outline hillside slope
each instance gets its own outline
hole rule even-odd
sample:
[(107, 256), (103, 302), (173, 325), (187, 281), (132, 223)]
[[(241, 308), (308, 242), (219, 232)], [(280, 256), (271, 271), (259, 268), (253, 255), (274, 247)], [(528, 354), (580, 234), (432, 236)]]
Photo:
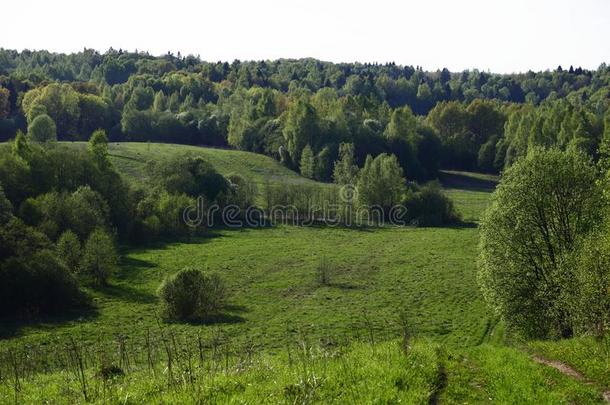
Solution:
[[(185, 145), (154, 143), (120, 142), (122, 143), (108, 143), (111, 160), (119, 172), (125, 175), (128, 180), (139, 182), (147, 178), (146, 166), (147, 162), (171, 157), (178, 154), (195, 154), (203, 156), (223, 175), (237, 173), (257, 183), (263, 183), (267, 181), (274, 183), (315, 184), (316, 182), (305, 178), (284, 166), (277, 161), (267, 156), (250, 152)], [(87, 147), (85, 142), (64, 143), (81, 148)]]

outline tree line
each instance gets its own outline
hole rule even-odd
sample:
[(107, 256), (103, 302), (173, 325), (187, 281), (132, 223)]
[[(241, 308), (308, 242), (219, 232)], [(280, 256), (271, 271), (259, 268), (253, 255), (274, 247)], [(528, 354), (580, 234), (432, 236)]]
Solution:
[(0, 139), (10, 139), (33, 123), (38, 116), (47, 115), (54, 122), (58, 140), (87, 140), (95, 129), (104, 129), (111, 141), (150, 141), (230, 147), (266, 154), (314, 179), (330, 182), (341, 143), (353, 143), (357, 165), (363, 166), (367, 155), (395, 154), (408, 178), (422, 180), (435, 178), (439, 167), (499, 172), (533, 146), (579, 147), (595, 158), (603, 133), (607, 131), (610, 79), (610, 70), (604, 63), (595, 71), (571, 68), (543, 72), (503, 75), (477, 71), (450, 72), (446, 69), (425, 73), (421, 68), (392, 64), (333, 64), (312, 59), (210, 63), (193, 56), (167, 55), (154, 57), (146, 53), (111, 50), (103, 54), (87, 49), (82, 52), (67, 55), (45, 52), (0, 50)]

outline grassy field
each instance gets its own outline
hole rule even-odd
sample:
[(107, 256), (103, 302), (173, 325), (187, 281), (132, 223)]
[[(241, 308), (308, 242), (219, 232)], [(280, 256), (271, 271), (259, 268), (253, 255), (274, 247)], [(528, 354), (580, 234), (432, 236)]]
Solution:
[[(6, 378), (10, 371), (0, 369), (0, 402), (40, 403), (50, 399), (60, 402), (83, 402), (87, 391), (87, 401), (105, 403), (185, 403), (201, 401), (213, 403), (351, 403), (356, 402), (459, 403), (600, 403), (600, 388), (607, 385), (608, 356), (582, 350), (587, 342), (533, 343), (528, 350), (569, 361), (576, 368), (592, 368), (587, 376), (600, 384), (589, 386), (533, 361), (527, 349), (504, 346), (504, 328), (486, 307), (476, 284), (477, 220), (488, 203), (496, 177), (459, 172), (443, 172), (440, 180), (468, 224), (447, 228), (377, 227), (373, 228), (309, 227), (279, 226), (260, 229), (218, 229), (203, 238), (163, 243), (137, 248), (123, 247), (120, 267), (109, 287), (90, 291), (96, 309), (65, 318), (27, 324), (0, 324), (0, 355), (9, 366), (18, 352), (26, 363), (40, 354), (36, 367), (49, 371), (43, 374), (14, 371), (15, 378)], [(258, 182), (312, 183), (269, 158), (251, 153), (172, 145), (110, 144), (111, 157), (118, 170), (132, 181), (140, 182), (146, 179), (145, 161), (188, 151), (204, 154), (223, 174), (237, 172)], [(187, 265), (222, 274), (229, 289), (229, 304), (224, 314), (205, 324), (165, 324), (159, 320), (157, 290), (162, 280)], [(333, 266), (328, 286), (318, 284), (315, 267), (323, 257)], [(128, 374), (101, 378), (99, 364), (118, 364)], [(413, 339), (406, 357), (400, 343), (406, 318)], [(83, 369), (77, 367), (80, 356), (85, 360)], [(595, 362), (582, 353), (598, 356)]]
[[(351, 228), (279, 226), (261, 229), (215, 230), (205, 238), (159, 244), (142, 248), (124, 248), (120, 269), (111, 286), (102, 290), (90, 290), (97, 310), (76, 318), (43, 324), (4, 326), (4, 335), (13, 335), (13, 341), (38, 342), (67, 339), (76, 335), (82, 340), (110, 339), (118, 335), (141, 339), (146, 330), (157, 326), (158, 310), (156, 291), (163, 279), (186, 266), (196, 267), (221, 274), (228, 284), (231, 304), (223, 319), (209, 325), (170, 325), (180, 333), (202, 332), (210, 336), (219, 331), (238, 340), (251, 339), (264, 348), (281, 348), (287, 330), (307, 329), (313, 337), (355, 335), (369, 329), (384, 338), (396, 336), (396, 322), (402, 313), (407, 315), (418, 335), (449, 345), (467, 347), (482, 341), (493, 323), (479, 294), (475, 283), (477, 230), (471, 226), (448, 228), (413, 228), (389, 227), (365, 229)], [(129, 181), (143, 181), (146, 177), (146, 161), (167, 157), (177, 153), (197, 153), (206, 157), (222, 174), (236, 172), (261, 182), (268, 178), (278, 182), (315, 182), (305, 179), (268, 157), (245, 152), (175, 145), (135, 143), (114, 144), (108, 145), (114, 165)], [(478, 184), (477, 179), (466, 174), (444, 173), (443, 182), (453, 185), (449, 191), (466, 218), (477, 219), (489, 196), (489, 191), (473, 191), (464, 185)], [(334, 269), (329, 286), (318, 286), (315, 267), (323, 257), (330, 259)], [(85, 147), (86, 143), (73, 143), (73, 147)]]
[[(141, 182), (147, 179), (146, 165), (147, 161), (155, 161), (173, 156), (177, 154), (185, 154), (190, 153), (200, 155), (209, 161), (223, 175), (238, 173), (258, 184), (263, 184), (267, 181), (273, 183), (314, 184), (315, 182), (303, 177), (282, 165), (277, 161), (264, 155), (242, 151), (200, 147), (184, 145), (148, 143), (124, 142), (122, 143), (109, 143), (109, 154), (112, 162), (120, 173), (125, 175), (128, 180), (136, 182)], [(86, 148), (86, 142), (66, 143), (79, 148)]]
[[(476, 289), (475, 276), (475, 260), (476, 228), (435, 229), (413, 228), (386, 228), (370, 230), (299, 227), (284, 227), (217, 231), (208, 238), (125, 251), (120, 270), (110, 288), (91, 292), (98, 311), (85, 319), (76, 319), (57, 324), (24, 326), (15, 332), (17, 340), (41, 342), (73, 336), (92, 341), (99, 338), (111, 338), (118, 334), (141, 339), (146, 329), (155, 327), (157, 306), (156, 291), (163, 278), (186, 266), (192, 266), (220, 273), (227, 282), (230, 294), (230, 309), (220, 321), (211, 325), (171, 325), (180, 332), (202, 331), (210, 337), (217, 328), (237, 339), (250, 338), (265, 347), (281, 347), (287, 330), (305, 328), (314, 336), (341, 336), (365, 331), (371, 324), (375, 334), (385, 337), (397, 330), (396, 322), (403, 311), (408, 315), (418, 335), (455, 346), (472, 346), (482, 339), (492, 321)], [(329, 286), (318, 286), (315, 268), (321, 257), (328, 257), (336, 267)]]
[(548, 359), (561, 361), (578, 371), (588, 380), (599, 387), (610, 387), (610, 341), (607, 337), (603, 339), (595, 339), (592, 337), (578, 337), (580, 338), (567, 339), (555, 341), (535, 341), (527, 344), (531, 352), (543, 354)]
[(476, 222), (489, 203), (490, 194), (494, 189), (499, 179), (498, 176), (476, 173), (453, 171), (446, 170), (440, 172), (440, 181), (448, 195), (452, 198), (458, 210), (462, 215), (463, 220), (467, 222)]
[(445, 364), (447, 383), (439, 398), (441, 403), (477, 404), (481, 403), (520, 404), (589, 404), (604, 403), (601, 394), (595, 387), (584, 384), (553, 369), (533, 362), (530, 356), (517, 348), (486, 344), (455, 352), (450, 356)]

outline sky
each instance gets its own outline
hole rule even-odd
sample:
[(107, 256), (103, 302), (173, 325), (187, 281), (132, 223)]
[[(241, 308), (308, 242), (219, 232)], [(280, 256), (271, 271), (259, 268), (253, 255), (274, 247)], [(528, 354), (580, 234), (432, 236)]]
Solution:
[(312, 57), (331, 62), (393, 62), (434, 70), (446, 67), (453, 71), (475, 68), (492, 72), (505, 73), (553, 69), (560, 65), (595, 69), (603, 62), (610, 63), (610, 0), (421, 0), (417, 1), (363, 0), (216, 0), (212, 2), (179, 0), (168, 1), (110, 0), (95, 2), (64, 0), (45, 1), (21, 0), (3, 2), (0, 26), (0, 48), (46, 50), (65, 53), (79, 51), (86, 47), (104, 51), (109, 48), (146, 51), (157, 56), (168, 52), (197, 55), (208, 61), (252, 60)]

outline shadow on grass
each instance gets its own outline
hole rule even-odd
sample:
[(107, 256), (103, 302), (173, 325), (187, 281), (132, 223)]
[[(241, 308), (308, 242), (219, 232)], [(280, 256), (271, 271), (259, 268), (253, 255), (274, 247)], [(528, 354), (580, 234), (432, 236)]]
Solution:
[[(150, 250), (163, 250), (179, 244), (201, 244), (206, 243), (216, 238), (223, 237), (227, 237), (227, 235), (220, 233), (220, 228), (212, 230), (207, 230), (203, 233), (196, 235), (161, 239), (156, 241), (135, 243), (130, 243), (125, 242), (121, 247), (121, 252), (125, 254), (144, 253)], [(138, 262), (143, 262), (144, 267), (155, 267), (153, 266), (148, 266), (149, 263), (134, 258), (134, 266), (138, 266)], [(128, 262), (124, 264), (131, 264)]]
[(61, 315), (52, 315), (32, 317), (25, 319), (0, 318), (0, 340), (13, 338), (21, 336), (21, 333), (24, 328), (30, 327), (42, 330), (55, 328), (71, 322), (88, 322), (93, 320), (99, 316), (98, 309), (90, 304), (81, 308), (73, 309)]
[(456, 229), (471, 229), (476, 228), (479, 226), (477, 222), (469, 221), (465, 222), (461, 222), (441, 227), (443, 228)]
[(225, 309), (230, 312), (235, 312), (242, 313), (249, 312), (249, 311), (246, 307), (242, 305), (229, 304), (225, 306)]
[(123, 256), (121, 259), (121, 265), (126, 266), (132, 267), (147, 268), (153, 268), (157, 266), (156, 264), (149, 261), (144, 260), (131, 257), (127, 256)]
[(327, 284), (330, 287), (339, 289), (344, 290), (360, 290), (365, 288), (364, 286), (350, 283), (346, 282), (331, 282)]
[(452, 172), (441, 172), (439, 175), (439, 180), (444, 188), (449, 188), (473, 191), (493, 191), (497, 185), (497, 181), (479, 178), (460, 173)]

